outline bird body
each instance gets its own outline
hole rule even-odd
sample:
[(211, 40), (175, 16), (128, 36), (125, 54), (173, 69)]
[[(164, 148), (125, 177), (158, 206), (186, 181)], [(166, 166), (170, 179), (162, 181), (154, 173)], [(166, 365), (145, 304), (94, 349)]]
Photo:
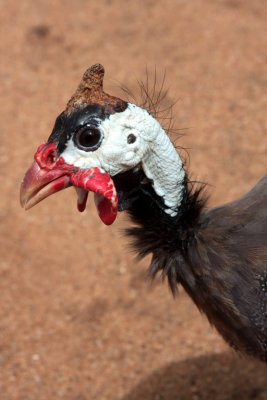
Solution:
[(208, 317), (209, 321), (213, 323), (228, 343), (236, 349), (258, 357), (267, 362), (267, 176), (264, 176), (252, 190), (240, 199), (228, 205), (213, 209), (202, 215), (200, 220), (201, 228), (196, 235), (194, 248), (189, 251), (190, 264), (196, 272), (196, 279), (200, 279), (202, 290), (196, 290), (197, 296), (196, 302)]
[(233, 348), (267, 362), (267, 176), (261, 179), (251, 191), (239, 200), (224, 206), (207, 210), (204, 186), (196, 187), (190, 183), (182, 161), (164, 130), (155, 118), (142, 108), (106, 94), (103, 90), (104, 68), (97, 64), (87, 70), (76, 92), (69, 102), (65, 111), (58, 117), (47, 143), (38, 148), (33, 166), (27, 172), (21, 186), (21, 202), (26, 210), (53, 193), (69, 186), (75, 186), (78, 196), (78, 210), (83, 211), (86, 205), (88, 191), (93, 191), (99, 215), (105, 224), (113, 224), (118, 211), (127, 211), (133, 223), (132, 227), (127, 230), (140, 257), (153, 254), (149, 271), (152, 277), (160, 271), (167, 276), (171, 289), (175, 293), (178, 284), (182, 285), (201, 312), (205, 313), (210, 322)]

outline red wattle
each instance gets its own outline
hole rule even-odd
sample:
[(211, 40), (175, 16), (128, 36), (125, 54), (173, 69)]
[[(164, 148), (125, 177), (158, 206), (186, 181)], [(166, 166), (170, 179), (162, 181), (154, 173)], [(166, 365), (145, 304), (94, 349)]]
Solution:
[(102, 221), (107, 225), (112, 224), (115, 220), (117, 215), (118, 209), (118, 200), (116, 190), (112, 180), (108, 174), (101, 172), (99, 168), (95, 167), (90, 169), (79, 169), (71, 174), (70, 179), (72, 185), (78, 188), (84, 189), (95, 193), (95, 200), (99, 215)]
[(99, 216), (103, 223), (107, 225), (111, 225), (115, 220), (117, 215), (118, 207), (114, 207), (110, 201), (108, 199), (97, 193), (94, 193), (94, 199), (98, 212)]
[(77, 197), (78, 195), (77, 204), (77, 208), (79, 212), (83, 212), (85, 210), (88, 196), (89, 192), (86, 190), (79, 188), (76, 187)]

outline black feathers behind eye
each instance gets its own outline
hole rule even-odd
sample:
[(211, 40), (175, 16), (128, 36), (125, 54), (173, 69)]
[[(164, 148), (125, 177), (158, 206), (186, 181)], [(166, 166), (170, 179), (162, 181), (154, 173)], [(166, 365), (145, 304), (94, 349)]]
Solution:
[(96, 127), (89, 124), (79, 128), (75, 133), (73, 139), (76, 146), (80, 149), (86, 151), (94, 151), (100, 147), (102, 140), (102, 135), (99, 129)]

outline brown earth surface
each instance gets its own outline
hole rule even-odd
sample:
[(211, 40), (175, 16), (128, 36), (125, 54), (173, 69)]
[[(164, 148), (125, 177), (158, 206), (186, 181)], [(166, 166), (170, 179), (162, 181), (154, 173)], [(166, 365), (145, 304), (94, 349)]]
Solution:
[(239, 357), (231, 351), (181, 290), (175, 301), (159, 278), (152, 286), (146, 278), (147, 259), (139, 263), (135, 261), (121, 232), (128, 224), (126, 215), (120, 215), (114, 226), (106, 227), (100, 221), (91, 200), (84, 215), (76, 212), (76, 196), (73, 190), (64, 191), (50, 198), (26, 213), (19, 207), (18, 196), (20, 182), (37, 146), (45, 141), (51, 131), (55, 119), (75, 89), (85, 69), (95, 62), (102, 62), (106, 69), (106, 89), (113, 94), (119, 94), (118, 85), (123, 84), (135, 90), (137, 81), (145, 78), (146, 70), (166, 71), (170, 99), (179, 99), (174, 110), (177, 128), (187, 128), (177, 144), (190, 149), (190, 169), (192, 177), (210, 182), (211, 206), (235, 199), (254, 185), (266, 171), (267, 141), (267, 2), (260, 0), (197, 0), (133, 1), (111, 0), (86, 1), (2, 0), (0, 17), (1, 135), (0, 155), (1, 173), (0, 219), (1, 223), (0, 295), (0, 400), (51, 400), (55, 399), (78, 400), (96, 399), (105, 400), (220, 400), (267, 399), (267, 370), (265, 365), (249, 359)]

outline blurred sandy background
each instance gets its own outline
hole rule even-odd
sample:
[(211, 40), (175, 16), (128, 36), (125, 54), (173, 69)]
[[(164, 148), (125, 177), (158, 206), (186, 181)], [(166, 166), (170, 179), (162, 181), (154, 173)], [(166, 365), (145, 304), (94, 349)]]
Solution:
[(135, 90), (137, 80), (145, 79), (146, 67), (153, 72), (155, 64), (159, 71), (167, 71), (166, 85), (170, 99), (179, 99), (174, 111), (177, 128), (188, 128), (178, 144), (190, 148), (190, 169), (193, 177), (210, 183), (211, 206), (231, 200), (248, 190), (266, 171), (267, 140), (267, 2), (260, 0), (187, 0), (143, 1), (109, 0), (88, 1), (2, 0), (0, 4), (0, 67), (1, 89), (0, 107), (1, 117), (0, 161), (1, 167), (0, 225), (1, 233), (0, 284), (0, 400), (7, 400), (92, 400), (205, 400), (267, 399), (267, 371), (264, 365), (233, 354), (181, 290), (177, 299), (173, 300), (166, 285), (159, 280), (152, 286), (146, 279), (146, 268), (149, 262), (136, 263), (121, 233), (121, 228), (128, 224), (123, 214), (112, 227), (105, 227), (98, 219), (94, 205), (91, 201), (85, 214), (76, 212), (76, 196), (73, 190), (64, 191), (52, 197), (26, 213), (20, 208), (18, 200), (19, 185), (38, 145), (46, 140), (51, 131), (54, 121), (75, 89), (85, 68), (99, 61), (106, 67), (105, 89), (112, 94), (119, 94), (119, 83)]

